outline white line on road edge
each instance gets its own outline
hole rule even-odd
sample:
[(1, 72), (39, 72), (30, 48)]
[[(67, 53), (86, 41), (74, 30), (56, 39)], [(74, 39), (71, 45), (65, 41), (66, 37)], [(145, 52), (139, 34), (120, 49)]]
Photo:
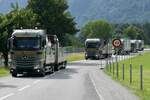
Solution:
[(37, 80), (32, 83), (35, 84), (36, 84), (42, 80)]
[(30, 85), (28, 85), (23, 87), (19, 89), (17, 90), (19, 91), (24, 91), (22, 90), (26, 89), (30, 87)]
[(97, 94), (98, 95), (100, 100), (104, 100), (103, 96), (102, 96), (96, 86), (95, 82), (90, 73), (89, 72), (89, 76), (92, 82)]
[(11, 93), (5, 96), (0, 98), (0, 100), (3, 100), (15, 94), (13, 93)]

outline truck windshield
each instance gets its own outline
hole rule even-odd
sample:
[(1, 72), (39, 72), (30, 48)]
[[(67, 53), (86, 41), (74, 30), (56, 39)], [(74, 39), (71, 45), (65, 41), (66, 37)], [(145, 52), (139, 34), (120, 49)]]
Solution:
[(38, 38), (15, 38), (13, 42), (14, 48), (14, 49), (19, 50), (31, 50), (34, 49), (32, 50), (39, 49), (40, 49), (40, 42)]
[(91, 43), (86, 43), (86, 48), (99, 48), (100, 44), (99, 42), (95, 42)]

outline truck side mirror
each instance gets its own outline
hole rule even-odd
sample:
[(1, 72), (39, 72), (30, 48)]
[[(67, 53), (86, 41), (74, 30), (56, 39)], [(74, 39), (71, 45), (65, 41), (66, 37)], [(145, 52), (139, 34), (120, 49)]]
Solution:
[(55, 35), (50, 35), (49, 37), (48, 35), (48, 40), (51, 41), (52, 44), (56, 44), (57, 42), (57, 36)]
[(46, 40), (43, 40), (42, 42), (42, 46), (43, 48), (46, 44)]

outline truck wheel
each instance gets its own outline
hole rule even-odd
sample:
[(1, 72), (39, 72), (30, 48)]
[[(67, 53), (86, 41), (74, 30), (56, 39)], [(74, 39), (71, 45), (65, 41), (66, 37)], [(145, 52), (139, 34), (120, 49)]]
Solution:
[(13, 76), (11, 77), (17, 77), (17, 73), (15, 72), (14, 71), (11, 75)]
[(63, 69), (66, 69), (67, 61), (64, 61), (63, 64)]
[(45, 72), (41, 72), (40, 75), (42, 77), (46, 76), (45, 75)]
[(58, 70), (58, 65), (55, 65), (54, 67), (54, 71), (58, 71), (59, 69)]
[(52, 66), (51, 70), (51, 74), (54, 73), (54, 66)]
[(44, 68), (42, 71), (41, 69), (40, 76), (42, 77), (46, 76), (44, 75), (46, 74)]

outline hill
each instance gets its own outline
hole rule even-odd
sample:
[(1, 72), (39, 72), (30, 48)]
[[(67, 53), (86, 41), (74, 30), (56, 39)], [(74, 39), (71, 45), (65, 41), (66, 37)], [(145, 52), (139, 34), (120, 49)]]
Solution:
[[(134, 22), (141, 23), (148, 21), (150, 21), (150, 8), (149, 3), (150, 5), (150, 0), (68, 0), (69, 6), (69, 10), (71, 13), (76, 19), (75, 19), (78, 24), (78, 26), (82, 26), (84, 24), (88, 21), (95, 19), (104, 19), (114, 23), (130, 23)], [(18, 1), (20, 6), (24, 8), (27, 4), (27, 0), (0, 0), (0, 13), (6, 13), (10, 11), (11, 9), (10, 4), (15, 2)]]
[(150, 0), (70, 0), (69, 3), (70, 7), (70, 11), (72, 14), (72, 15), (76, 17), (76, 20), (80, 26), (84, 24), (86, 22), (90, 20), (97, 19), (105, 19), (111, 22), (116, 23), (126, 23), (126, 22), (130, 23), (134, 22), (141, 23), (148, 21), (150, 21), (150, 8), (149, 3), (150, 5)]

